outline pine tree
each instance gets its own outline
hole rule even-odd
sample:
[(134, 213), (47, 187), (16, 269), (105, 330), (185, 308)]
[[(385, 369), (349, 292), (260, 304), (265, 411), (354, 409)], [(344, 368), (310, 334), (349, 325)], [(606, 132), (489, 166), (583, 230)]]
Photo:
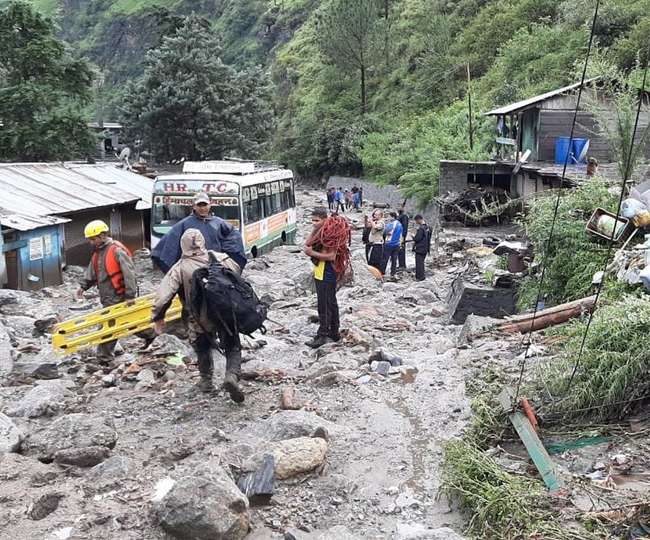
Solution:
[(376, 0), (333, 0), (319, 16), (317, 30), (319, 38), (319, 45), (321, 52), (327, 61), (335, 65), (347, 74), (356, 71), (359, 76), (361, 113), (365, 113), (367, 109), (367, 75), (370, 68), (375, 66), (380, 59), (385, 48), (383, 27), (387, 25), (387, 12), (388, 4), (381, 3)]
[(88, 102), (91, 94), (92, 73), (86, 62), (73, 58), (62, 41), (55, 38), (52, 22), (38, 14), (26, 3), (14, 2), (0, 12), (0, 119), (0, 159), (27, 161), (60, 160), (86, 156), (93, 149), (94, 141), (81, 110), (82, 106)]
[(147, 54), (144, 77), (137, 83), (132, 85), (127, 92), (124, 111), (124, 121), (128, 128), (127, 134), (132, 138), (142, 140), (144, 147), (150, 149), (158, 159), (219, 159), (228, 154), (243, 157), (255, 157), (261, 153), (272, 129), (272, 117), (269, 98), (264, 75), (260, 72), (238, 72), (221, 61), (220, 39), (211, 31), (208, 21), (191, 14), (173, 36), (164, 38), (161, 45)]

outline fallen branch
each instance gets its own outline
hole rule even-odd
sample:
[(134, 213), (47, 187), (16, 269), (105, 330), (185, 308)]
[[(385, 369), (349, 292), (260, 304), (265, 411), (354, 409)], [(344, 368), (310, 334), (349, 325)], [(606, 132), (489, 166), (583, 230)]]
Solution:
[(531, 313), (508, 318), (504, 323), (498, 325), (496, 329), (501, 331), (513, 333), (526, 333), (539, 330), (566, 322), (571, 319), (593, 310), (595, 304), (596, 294), (592, 296), (539, 311), (535, 314)]

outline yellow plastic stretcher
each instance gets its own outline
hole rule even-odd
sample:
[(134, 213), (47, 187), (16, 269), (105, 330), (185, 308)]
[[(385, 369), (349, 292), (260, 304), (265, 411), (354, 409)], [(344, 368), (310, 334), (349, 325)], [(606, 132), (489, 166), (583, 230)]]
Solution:
[[(65, 354), (72, 353), (83, 347), (100, 344), (129, 336), (142, 331), (152, 328), (151, 317), (154, 295), (151, 294), (111, 306), (67, 320), (55, 326), (52, 339), (52, 344), (54, 349)], [(181, 304), (177, 295), (166, 313), (165, 321), (169, 322), (179, 319), (181, 315)]]

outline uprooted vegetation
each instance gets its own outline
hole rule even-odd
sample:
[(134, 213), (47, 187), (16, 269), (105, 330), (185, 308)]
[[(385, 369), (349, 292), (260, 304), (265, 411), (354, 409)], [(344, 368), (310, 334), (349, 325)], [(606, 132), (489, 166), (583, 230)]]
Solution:
[[(469, 513), (468, 536), (475, 538), (535, 538), (553, 539), (642, 538), (647, 512), (647, 492), (618, 490), (610, 475), (620, 474), (619, 479), (647, 469), (650, 458), (647, 454), (648, 427), (631, 429), (630, 418), (640, 412), (650, 400), (648, 329), (650, 324), (650, 297), (640, 288), (633, 288), (608, 274), (591, 324), (587, 312), (580, 318), (533, 335), (518, 396), (527, 396), (540, 422), (540, 439), (546, 444), (565, 481), (566, 492), (559, 497), (551, 497), (529, 459), (496, 396), (505, 385), (516, 389), (527, 338), (512, 339), (509, 358), (492, 358), (471, 374), (466, 387), (472, 398), (473, 421), (461, 440), (446, 445), (443, 479), (446, 493)], [(539, 293), (541, 269), (546, 268), (540, 296), (552, 305), (594, 294), (593, 275), (604, 268), (608, 245), (585, 232), (585, 225), (596, 207), (614, 211), (619, 197), (603, 179), (594, 179), (583, 185), (561, 192), (553, 240), (548, 242), (558, 192), (550, 192), (535, 198), (521, 224), (535, 248), (535, 268), (520, 286), (520, 305), (530, 309)], [(624, 472), (614, 473), (609, 458), (617, 452), (629, 452), (634, 463)], [(586, 460), (595, 455), (608, 464), (599, 473), (597, 461), (589, 461), (576, 470), (571, 464), (579, 461), (583, 451)], [(587, 509), (575, 502), (585, 493), (593, 508)]]

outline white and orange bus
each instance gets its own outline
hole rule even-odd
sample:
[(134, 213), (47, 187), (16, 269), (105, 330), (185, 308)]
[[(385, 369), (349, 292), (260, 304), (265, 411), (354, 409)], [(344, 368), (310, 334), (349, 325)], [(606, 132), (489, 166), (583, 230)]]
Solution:
[(266, 252), (276, 245), (295, 242), (297, 223), (293, 175), (292, 171), (268, 162), (244, 161), (205, 161), (201, 162), (184, 162), (183, 173), (160, 176), (154, 180), (151, 223), (151, 243), (153, 248), (161, 237), (176, 223), (191, 213), (194, 196), (199, 192), (204, 191), (209, 194), (211, 201), (211, 213), (224, 219), (241, 231), (247, 253), (254, 257)]

